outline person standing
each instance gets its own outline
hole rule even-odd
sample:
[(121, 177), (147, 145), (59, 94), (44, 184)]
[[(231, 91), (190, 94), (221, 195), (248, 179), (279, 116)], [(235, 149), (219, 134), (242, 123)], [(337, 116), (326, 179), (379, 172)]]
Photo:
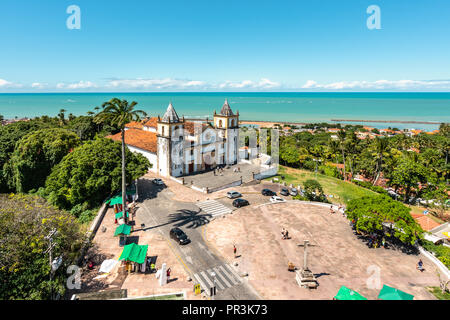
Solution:
[(234, 257), (237, 258), (237, 249), (235, 245), (233, 245), (233, 247)]
[(172, 269), (168, 268), (166, 273), (167, 277), (167, 283), (171, 282), (170, 281), (170, 278), (171, 270)]

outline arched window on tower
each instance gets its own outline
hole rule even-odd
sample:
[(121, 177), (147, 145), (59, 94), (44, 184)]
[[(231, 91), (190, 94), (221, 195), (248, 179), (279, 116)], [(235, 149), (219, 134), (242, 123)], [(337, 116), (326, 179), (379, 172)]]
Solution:
[(223, 124), (222, 120), (219, 120), (219, 127), (222, 127), (223, 125)]
[(162, 130), (162, 134), (164, 137), (164, 133), (165, 129), (164, 131), (165, 127), (163, 125)]

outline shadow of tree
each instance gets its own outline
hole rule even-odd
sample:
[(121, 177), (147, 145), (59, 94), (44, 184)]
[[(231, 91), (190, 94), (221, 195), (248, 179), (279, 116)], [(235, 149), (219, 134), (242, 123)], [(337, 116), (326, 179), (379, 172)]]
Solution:
[(136, 202), (141, 204), (144, 200), (157, 198), (158, 194), (168, 187), (164, 185), (157, 185), (155, 184), (150, 180), (146, 178), (143, 178), (138, 180), (138, 194), (139, 196)]
[(188, 228), (197, 228), (206, 224), (209, 223), (209, 219), (213, 216), (210, 214), (200, 214), (201, 210), (196, 211), (192, 210), (185, 209), (181, 209), (176, 212), (169, 215), (169, 223), (173, 223), (175, 227), (185, 226)]

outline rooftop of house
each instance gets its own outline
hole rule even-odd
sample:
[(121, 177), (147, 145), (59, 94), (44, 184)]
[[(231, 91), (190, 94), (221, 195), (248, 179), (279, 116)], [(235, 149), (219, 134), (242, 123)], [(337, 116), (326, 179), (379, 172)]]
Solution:
[[(129, 129), (125, 131), (125, 144), (147, 151), (154, 153), (158, 152), (157, 151), (157, 137), (156, 133), (142, 130), (142, 129), (133, 128), (129, 128)], [(106, 137), (116, 141), (121, 141), (121, 134), (120, 132), (114, 135), (110, 135)]]
[(418, 214), (412, 213), (411, 215), (422, 228), (423, 230), (428, 231), (429, 231), (441, 225), (426, 215), (422, 214)]

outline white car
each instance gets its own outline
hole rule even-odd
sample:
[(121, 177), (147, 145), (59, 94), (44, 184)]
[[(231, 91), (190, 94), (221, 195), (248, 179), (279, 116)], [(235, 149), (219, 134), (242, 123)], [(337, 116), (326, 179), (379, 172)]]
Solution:
[(285, 202), (286, 200), (278, 196), (273, 196), (270, 198), (270, 202), (273, 203)]
[(153, 180), (152, 182), (157, 185), (164, 185), (164, 181), (163, 183), (162, 179), (160, 179), (156, 178), (158, 179), (153, 179)]
[(242, 196), (241, 193), (240, 193), (236, 191), (229, 191), (231, 192), (227, 192), (227, 197), (230, 199), (238, 198)]

